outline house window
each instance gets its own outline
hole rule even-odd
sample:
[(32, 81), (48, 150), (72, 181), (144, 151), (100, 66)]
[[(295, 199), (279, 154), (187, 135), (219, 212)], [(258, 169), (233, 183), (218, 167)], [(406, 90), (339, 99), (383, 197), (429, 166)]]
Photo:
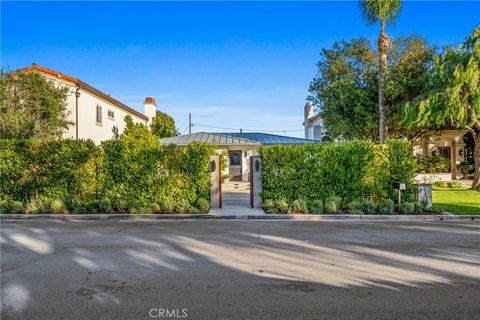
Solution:
[(100, 125), (102, 124), (102, 108), (101, 106), (97, 106), (96, 109), (96, 123)]
[(114, 111), (110, 110), (108, 110), (108, 118), (113, 120), (114, 118)]
[(316, 125), (315, 127), (314, 125), (314, 134), (313, 139), (316, 140), (321, 140), (322, 136), (322, 127), (320, 125)]

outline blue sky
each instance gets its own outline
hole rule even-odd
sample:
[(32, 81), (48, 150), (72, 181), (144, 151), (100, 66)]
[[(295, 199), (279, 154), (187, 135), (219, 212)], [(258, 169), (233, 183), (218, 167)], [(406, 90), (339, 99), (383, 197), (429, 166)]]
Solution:
[[(322, 48), (331, 46), (334, 41), (364, 36), (374, 41), (378, 32), (378, 26), (366, 26), (361, 17), (357, 1), (327, 2), (51, 2), (9, 2), (1, 1), (1, 66), (10, 70), (28, 66), (33, 62), (81, 79), (142, 112), (145, 96), (154, 96), (160, 109), (172, 115), (183, 133), (188, 112), (193, 112), (194, 131), (229, 131), (205, 127), (199, 125), (260, 130), (265, 131), (288, 130), (287, 135), (302, 136), (303, 105), (308, 94), (308, 86), (317, 71), (315, 66)], [(480, 2), (420, 2), (406, 1), (396, 25), (387, 27), (387, 33), (394, 36), (418, 33), (439, 46), (460, 43), (480, 22)]]

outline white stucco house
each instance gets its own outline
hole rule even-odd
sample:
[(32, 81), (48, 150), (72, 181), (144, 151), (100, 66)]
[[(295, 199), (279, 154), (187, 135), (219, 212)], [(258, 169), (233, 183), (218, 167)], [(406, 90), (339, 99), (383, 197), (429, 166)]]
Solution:
[(323, 121), (319, 114), (314, 115), (313, 106), (310, 102), (306, 102), (304, 109), (304, 123), (303, 123), (305, 130), (305, 139), (308, 139), (320, 141), (325, 134), (325, 130), (323, 125)]
[(413, 142), (413, 149), (414, 155), (418, 157), (441, 156), (447, 158), (450, 162), (450, 168), (449, 172), (434, 175), (424, 174), (419, 175), (418, 180), (422, 179), (429, 180), (453, 180), (462, 177), (462, 173), (458, 170), (458, 166), (461, 162), (466, 160), (466, 156), (468, 152), (467, 146), (464, 140), (464, 136), (469, 132), (466, 130), (442, 130), (442, 131), (429, 134)]
[(67, 106), (68, 120), (74, 123), (65, 133), (63, 138), (86, 139), (91, 139), (97, 144), (105, 140), (109, 140), (122, 133), (125, 127), (124, 118), (129, 114), (135, 123), (149, 123), (155, 115), (156, 111), (156, 103), (154, 99), (150, 97), (146, 98), (144, 104), (144, 114), (128, 106), (109, 95), (91, 86), (77, 78), (66, 75), (54, 70), (43, 67), (33, 63), (30, 67), (20, 69), (19, 72), (38, 72), (59, 86), (64, 86), (68, 88)]

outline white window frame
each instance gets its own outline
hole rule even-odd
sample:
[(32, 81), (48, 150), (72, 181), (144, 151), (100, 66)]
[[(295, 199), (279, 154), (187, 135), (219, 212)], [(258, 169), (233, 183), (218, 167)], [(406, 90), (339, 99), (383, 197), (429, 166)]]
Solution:
[[(108, 119), (114, 120), (115, 116), (115, 114), (114, 110), (108, 109), (107, 114)], [(113, 116), (110, 116), (110, 112), (112, 115)]]

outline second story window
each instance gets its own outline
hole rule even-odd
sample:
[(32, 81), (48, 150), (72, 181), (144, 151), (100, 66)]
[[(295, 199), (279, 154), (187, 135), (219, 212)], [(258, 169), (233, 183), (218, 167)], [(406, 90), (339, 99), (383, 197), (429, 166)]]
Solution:
[(113, 120), (114, 118), (114, 111), (110, 110), (108, 110), (108, 118)]
[(101, 125), (102, 123), (102, 108), (101, 106), (97, 106), (96, 109), (96, 123)]

